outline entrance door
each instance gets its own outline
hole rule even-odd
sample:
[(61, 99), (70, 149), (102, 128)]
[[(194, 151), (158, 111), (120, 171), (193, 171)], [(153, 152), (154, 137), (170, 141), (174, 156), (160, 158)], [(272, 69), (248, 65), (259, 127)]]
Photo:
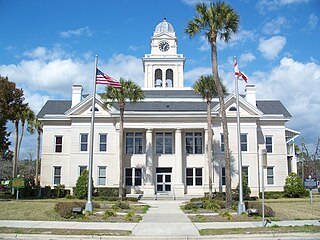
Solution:
[(156, 182), (157, 188), (157, 192), (171, 192), (171, 175), (172, 169), (170, 168), (157, 168), (156, 171), (156, 176), (157, 184)]

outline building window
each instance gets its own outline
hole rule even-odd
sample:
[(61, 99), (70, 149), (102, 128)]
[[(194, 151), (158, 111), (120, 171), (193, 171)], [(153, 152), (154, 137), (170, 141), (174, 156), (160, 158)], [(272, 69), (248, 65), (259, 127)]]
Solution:
[(156, 69), (155, 72), (155, 87), (162, 87), (162, 70), (160, 69)]
[(87, 170), (87, 166), (79, 166), (79, 177), (83, 172), (83, 171)]
[(55, 165), (54, 170), (53, 186), (54, 185), (60, 185), (61, 183), (61, 166), (57, 167)]
[(271, 153), (273, 152), (273, 148), (272, 137), (270, 136), (266, 136), (265, 142), (266, 146), (267, 153)]
[(159, 154), (172, 154), (173, 152), (173, 145), (172, 147), (173, 142), (173, 138), (172, 133), (158, 133), (160, 132), (156, 133), (156, 153)]
[(189, 186), (201, 186), (202, 184), (202, 168), (186, 168), (186, 185)]
[(166, 87), (173, 87), (173, 70), (169, 69), (167, 70), (166, 71)]
[(125, 171), (125, 185), (128, 186), (141, 186), (142, 184), (142, 169), (140, 168), (126, 168)]
[(130, 133), (126, 133), (126, 153), (129, 154), (142, 154), (143, 144), (143, 137), (141, 132), (128, 132)]
[(106, 185), (106, 166), (99, 166), (98, 169), (98, 185)]
[(55, 136), (55, 152), (57, 153), (61, 153), (62, 151), (62, 136)]
[(249, 167), (247, 166), (242, 166), (242, 175), (244, 175), (245, 173), (247, 183), (249, 183)]
[(220, 142), (220, 151), (223, 152), (224, 152), (224, 135), (222, 134), (219, 136), (221, 137)]
[(225, 167), (222, 167), (221, 170), (221, 183), (222, 185), (226, 185), (226, 178), (225, 171)]
[(81, 133), (80, 136), (80, 151), (88, 151), (88, 134), (86, 133)]
[(241, 139), (241, 151), (247, 151), (247, 134), (241, 134), (240, 141)]
[(186, 153), (191, 154), (202, 154), (203, 152), (203, 143), (202, 133), (200, 132), (187, 132), (186, 135)]
[(106, 152), (107, 150), (107, 134), (99, 134), (99, 151), (102, 152)]
[(269, 185), (273, 185), (274, 183), (274, 167), (267, 167), (267, 184)]

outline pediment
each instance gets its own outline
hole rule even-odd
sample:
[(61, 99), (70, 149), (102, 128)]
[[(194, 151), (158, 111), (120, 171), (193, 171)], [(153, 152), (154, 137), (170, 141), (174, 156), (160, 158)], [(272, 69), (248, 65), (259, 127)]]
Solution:
[[(89, 95), (79, 103), (66, 112), (65, 114), (70, 117), (79, 117), (83, 116), (84, 117), (91, 116), (92, 112), (91, 113), (92, 105), (92, 94)], [(95, 115), (98, 116), (111, 116), (110, 111), (112, 110), (110, 109), (105, 109), (103, 106), (103, 102), (99, 95), (96, 95), (95, 108)]]
[[(244, 99), (243, 97), (239, 96), (239, 103), (240, 109), (239, 107), (241, 117), (258, 117), (264, 114), (255, 106), (254, 106)], [(237, 111), (236, 97), (234, 93), (230, 95), (225, 99), (225, 105), (226, 113), (227, 117), (236, 117)], [(213, 110), (213, 111), (218, 112), (220, 111), (220, 106), (218, 103)]]
[(160, 33), (153, 36), (153, 39), (175, 39), (176, 37), (171, 34), (170, 34), (166, 32), (160, 32)]

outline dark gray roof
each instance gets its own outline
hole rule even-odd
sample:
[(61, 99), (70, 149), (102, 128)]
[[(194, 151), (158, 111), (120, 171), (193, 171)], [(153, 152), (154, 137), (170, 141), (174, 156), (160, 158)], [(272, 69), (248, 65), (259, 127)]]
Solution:
[(64, 114), (65, 112), (71, 108), (72, 101), (70, 100), (48, 100), (42, 108), (37, 115), (38, 118), (42, 118), (47, 114)]
[(281, 102), (278, 100), (257, 100), (256, 102), (257, 108), (263, 112), (265, 114), (283, 114), (285, 118), (289, 118), (293, 117), (291, 115)]
[[(130, 103), (126, 103), (125, 111), (155, 112), (159, 111), (166, 112), (195, 112), (206, 111), (206, 102), (178, 102), (170, 101), (164, 102), (162, 101), (146, 102), (142, 102)], [(36, 117), (43, 118), (47, 114), (63, 114), (71, 108), (71, 100), (48, 100)], [(291, 118), (291, 115), (288, 111), (279, 100), (258, 100), (256, 104), (258, 109), (265, 114), (283, 114), (285, 118)], [(160, 91), (145, 91), (146, 97), (148, 97), (148, 95), (153, 93), (152, 97), (155, 98), (158, 94), (162, 93), (161, 97), (163, 98), (165, 96), (172, 97), (174, 96), (179, 97), (176, 95), (172, 95), (174, 91), (167, 91), (171, 94), (162, 95), (165, 91), (158, 90)], [(185, 94), (189, 94), (188, 97), (192, 96), (193, 91), (191, 90), (189, 91), (180, 91), (184, 93), (180, 96), (188, 96)], [(217, 103), (213, 101), (212, 108), (214, 108)], [(112, 105), (117, 109), (119, 109), (118, 104)]]
[[(138, 102), (134, 103), (126, 103), (125, 108), (126, 111), (131, 111), (150, 112), (154, 112), (158, 111), (167, 112), (173, 111), (177, 112), (182, 111), (189, 111), (193, 112), (200, 111), (206, 111), (206, 103), (204, 102)], [(113, 107), (114, 107), (118, 110), (120, 109), (119, 108), (118, 104), (114, 104)]]
[(143, 91), (145, 96), (145, 98), (201, 98), (201, 96), (197, 94), (196, 94), (194, 90), (190, 89), (191, 90), (166, 90), (168, 91), (162, 90), (145, 90)]

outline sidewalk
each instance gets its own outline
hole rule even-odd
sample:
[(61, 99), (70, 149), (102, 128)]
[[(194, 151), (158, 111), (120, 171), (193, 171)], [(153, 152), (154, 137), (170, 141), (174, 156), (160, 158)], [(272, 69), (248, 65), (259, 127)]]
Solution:
[[(214, 222), (192, 223), (185, 213), (184, 214), (180, 208), (181, 201), (145, 201), (146, 204), (150, 205), (150, 209), (143, 217), (139, 223), (120, 223), (98, 222), (73, 222), (67, 221), (63, 222), (53, 221), (22, 221), (0, 220), (0, 227), (31, 228), (47, 228), (80, 229), (98, 229), (121, 230), (128, 230), (132, 232), (132, 237), (153, 236), (170, 237), (186, 237), (189, 239), (197, 239), (199, 236), (198, 230), (203, 229), (244, 228), (248, 228), (261, 227), (263, 222)], [(313, 225), (320, 226), (320, 222), (317, 220), (296, 220), (292, 221), (273, 221), (267, 226), (296, 226)]]

